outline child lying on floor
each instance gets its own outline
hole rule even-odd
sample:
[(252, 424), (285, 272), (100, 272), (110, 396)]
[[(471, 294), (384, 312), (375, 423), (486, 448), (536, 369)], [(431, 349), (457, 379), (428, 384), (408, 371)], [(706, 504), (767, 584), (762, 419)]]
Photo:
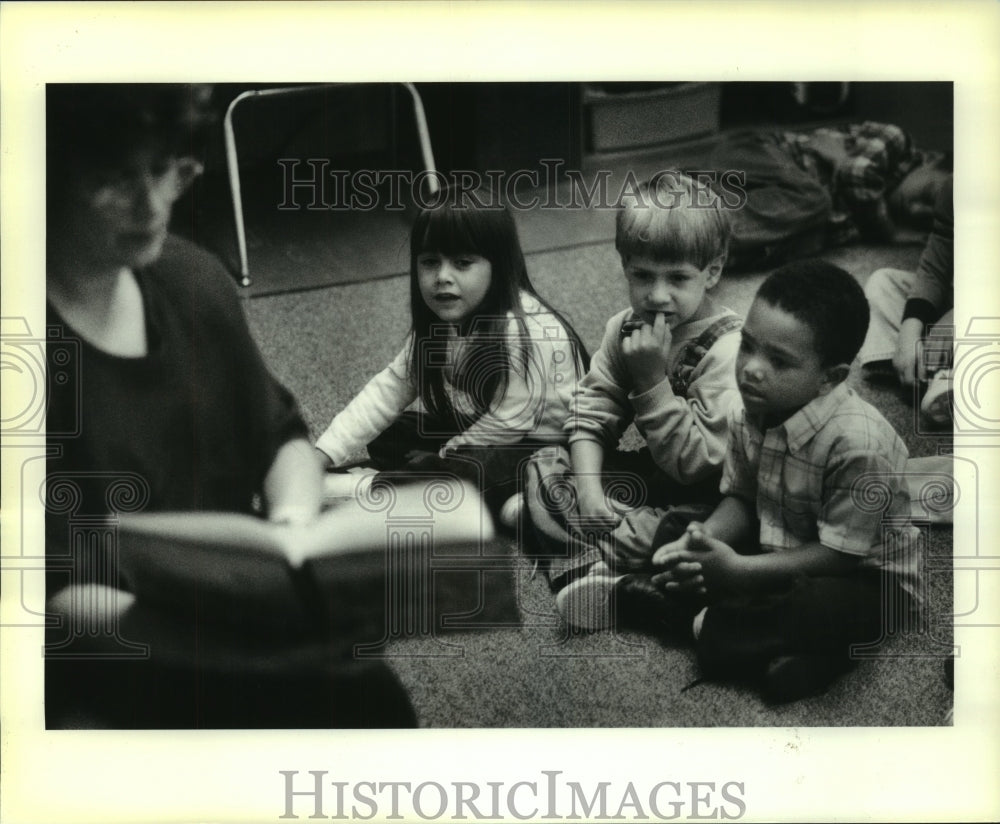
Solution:
[(733, 211), (733, 231), (729, 268), (765, 267), (857, 240), (884, 241), (898, 238), (901, 232), (928, 231), (934, 204), (952, 170), (949, 156), (919, 149), (908, 134), (893, 124), (866, 122), (800, 132), (744, 130), (722, 136), (713, 146), (704, 167), (719, 172), (742, 174), (745, 198)]
[(650, 622), (691, 627), (703, 672), (707, 677), (747, 676), (762, 680), (765, 696), (776, 701), (793, 700), (824, 689), (851, 664), (851, 645), (878, 642), (894, 620), (902, 619), (920, 598), (917, 533), (908, 523), (909, 503), (904, 471), (908, 450), (884, 418), (843, 383), (868, 327), (868, 307), (859, 284), (845, 271), (821, 261), (805, 261), (780, 268), (762, 284), (744, 324), (736, 374), (744, 405), (733, 417), (721, 489), (723, 499), (703, 523), (691, 523), (682, 531), (666, 522), (657, 537), (653, 562), (660, 570), (651, 581), (662, 589), (662, 602), (648, 601)]

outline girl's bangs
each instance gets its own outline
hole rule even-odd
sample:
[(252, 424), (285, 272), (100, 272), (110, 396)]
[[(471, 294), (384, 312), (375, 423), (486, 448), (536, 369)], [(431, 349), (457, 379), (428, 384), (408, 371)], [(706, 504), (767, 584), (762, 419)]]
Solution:
[(471, 253), (487, 256), (482, 232), (476, 232), (477, 210), (470, 208), (441, 207), (428, 210), (423, 214), (414, 234), (414, 253), (435, 252), (446, 254)]

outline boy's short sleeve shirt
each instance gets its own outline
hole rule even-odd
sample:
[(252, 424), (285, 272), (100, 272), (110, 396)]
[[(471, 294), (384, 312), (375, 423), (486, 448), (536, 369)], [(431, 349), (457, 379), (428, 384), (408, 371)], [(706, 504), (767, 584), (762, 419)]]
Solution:
[(879, 413), (842, 383), (829, 394), (815, 399), (779, 426), (762, 432), (750, 421), (741, 407), (734, 415), (721, 488), (722, 494), (740, 497), (755, 506), (760, 523), (760, 544), (763, 551), (781, 551), (818, 541), (829, 548), (866, 558), (862, 565), (882, 567), (911, 576), (912, 558), (884, 558), (880, 552), (885, 526), (891, 523), (906, 524), (909, 514), (909, 497), (904, 475), (907, 452), (904, 443)]

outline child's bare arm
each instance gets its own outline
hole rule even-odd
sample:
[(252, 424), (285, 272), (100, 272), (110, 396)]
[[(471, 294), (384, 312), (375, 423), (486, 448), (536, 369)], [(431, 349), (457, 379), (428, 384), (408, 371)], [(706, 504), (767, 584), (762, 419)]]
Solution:
[(570, 448), (572, 465), (576, 487), (579, 497), (579, 508), (581, 517), (602, 520), (615, 525), (621, 518), (608, 506), (601, 480), (602, 474), (604, 451), (603, 445), (597, 441), (588, 439), (579, 439), (572, 442)]
[(757, 525), (755, 512), (751, 504), (743, 498), (731, 495), (726, 495), (703, 524), (702, 530), (708, 535), (729, 544), (739, 543), (751, 536)]
[[(654, 582), (668, 589), (672, 588), (695, 590), (713, 595), (763, 592), (782, 588), (801, 576), (844, 576), (853, 572), (860, 561), (860, 557), (826, 547), (818, 542), (813, 542), (791, 550), (753, 555), (740, 555), (728, 544), (697, 529), (685, 535), (685, 546), (674, 548), (663, 554), (661, 560), (667, 571), (654, 577)], [(673, 573), (674, 569), (681, 569), (682, 573)]]
[(736, 554), (727, 544), (722, 552), (714, 539), (709, 538), (702, 542), (693, 539), (696, 551), (707, 551), (701, 562), (703, 575), (710, 591), (719, 589), (736, 592), (759, 592), (781, 588), (802, 576), (838, 577), (853, 573), (861, 558), (814, 542), (789, 551), (773, 552), (749, 556)]

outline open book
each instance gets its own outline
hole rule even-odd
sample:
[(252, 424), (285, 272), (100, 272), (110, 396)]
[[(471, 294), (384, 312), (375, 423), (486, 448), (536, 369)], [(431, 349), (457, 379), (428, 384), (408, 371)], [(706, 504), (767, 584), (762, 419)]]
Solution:
[(494, 527), (477, 491), (467, 483), (445, 476), (366, 486), (358, 498), (339, 501), (307, 526), (280, 526), (250, 515), (210, 512), (121, 514), (118, 527), (119, 567), (124, 580), (137, 598), (145, 603), (197, 611), (199, 615), (249, 629), (357, 640), (425, 636), (489, 626), (515, 625), (519, 619), (513, 573), (516, 562), (508, 546), (494, 540)]

